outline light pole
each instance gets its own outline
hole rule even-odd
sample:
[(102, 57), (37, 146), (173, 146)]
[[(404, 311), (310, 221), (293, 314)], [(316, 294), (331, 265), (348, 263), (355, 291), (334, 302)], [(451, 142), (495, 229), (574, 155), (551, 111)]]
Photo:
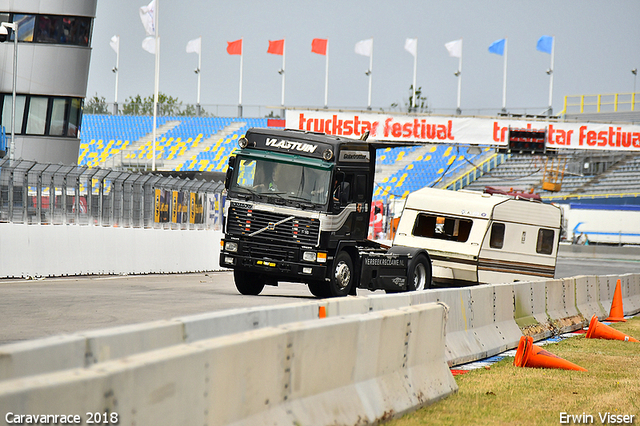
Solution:
[(12, 98), (12, 112), (11, 139), (9, 155), (9, 160), (12, 161), (15, 159), (15, 122), (16, 100), (17, 71), (17, 57), (18, 35), (18, 25), (16, 22), (10, 23), (6, 22), (2, 22), (0, 29), (0, 35), (8, 35), (8, 32), (7, 28), (11, 28), (14, 33), (14, 45), (13, 68)]
[(637, 68), (635, 68), (631, 70), (631, 72), (634, 76), (634, 86), (632, 96), (632, 101), (631, 110), (634, 111), (635, 109), (635, 102), (636, 84), (636, 80), (638, 71)]

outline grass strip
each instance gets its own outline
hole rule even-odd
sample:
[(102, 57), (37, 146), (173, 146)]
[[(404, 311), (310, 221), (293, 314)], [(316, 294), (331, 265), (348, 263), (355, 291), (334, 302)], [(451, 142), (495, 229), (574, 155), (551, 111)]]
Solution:
[[(599, 424), (608, 424), (611, 418), (600, 419), (608, 413), (615, 416), (610, 424), (624, 424), (621, 415), (634, 416), (632, 424), (640, 425), (640, 343), (595, 339), (588, 339), (581, 335), (543, 346), (545, 350), (585, 368), (589, 371), (583, 372), (553, 369), (522, 368), (513, 366), (513, 357), (508, 357), (488, 367), (477, 369), (455, 377), (460, 389), (457, 393), (441, 401), (388, 423), (393, 426), (438, 425), (551, 425), (584, 423)], [(612, 327), (640, 340), (640, 315), (624, 323), (614, 323)], [(564, 417), (570, 422), (562, 422), (561, 413), (578, 418)]]

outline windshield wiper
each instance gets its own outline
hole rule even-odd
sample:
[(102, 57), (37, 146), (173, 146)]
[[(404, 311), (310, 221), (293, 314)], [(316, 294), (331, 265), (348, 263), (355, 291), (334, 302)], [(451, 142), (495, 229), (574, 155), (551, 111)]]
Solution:
[(246, 191), (260, 199), (262, 198), (262, 194), (261, 194), (257, 192), (252, 189), (246, 187), (240, 186), (236, 187), (235, 186), (234, 190), (241, 190), (239, 189)]

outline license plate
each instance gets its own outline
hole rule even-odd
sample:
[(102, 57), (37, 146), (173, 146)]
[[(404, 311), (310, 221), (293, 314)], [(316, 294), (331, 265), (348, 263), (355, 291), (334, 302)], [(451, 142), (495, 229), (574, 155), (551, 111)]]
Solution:
[(257, 265), (262, 266), (272, 267), (276, 267), (276, 263), (274, 262), (265, 261), (261, 260), (258, 260), (256, 263)]

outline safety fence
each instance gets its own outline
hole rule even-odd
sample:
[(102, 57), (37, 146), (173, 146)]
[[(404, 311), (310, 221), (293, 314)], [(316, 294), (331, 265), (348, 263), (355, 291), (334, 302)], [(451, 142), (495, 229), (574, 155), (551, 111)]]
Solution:
[(0, 160), (0, 222), (23, 224), (58, 225), (94, 225), (110, 227), (178, 229), (220, 229), (222, 215), (222, 183), (184, 179), (156, 175), (70, 165), (40, 163), (24, 160), (10, 160), (6, 158)]

